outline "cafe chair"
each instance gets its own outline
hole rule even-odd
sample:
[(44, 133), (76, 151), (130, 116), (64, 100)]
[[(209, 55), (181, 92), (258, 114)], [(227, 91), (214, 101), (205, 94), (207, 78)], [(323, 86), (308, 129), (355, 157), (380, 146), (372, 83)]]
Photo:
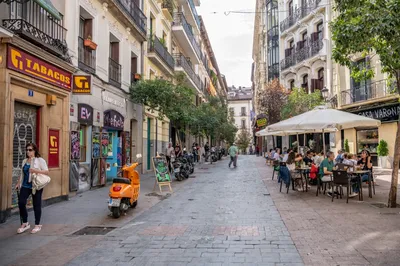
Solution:
[(275, 173), (277, 173), (278, 177), (278, 181), (279, 180), (279, 176), (280, 162), (278, 160), (274, 160), (273, 163), (273, 171), (272, 180), (274, 180)]
[(327, 181), (322, 181), (320, 176), (318, 174), (317, 179), (317, 187), (316, 196), (318, 196), (320, 192), (322, 187), (324, 186), (323, 194), (327, 193), (326, 192), (327, 186), (328, 184), (330, 189), (332, 182), (332, 177), (331, 180)]
[[(343, 170), (334, 170), (333, 173), (333, 177), (332, 186), (334, 187), (336, 186), (338, 191), (337, 198), (338, 199), (340, 193), (340, 198), (342, 198), (343, 192), (343, 187), (347, 187), (346, 203), (348, 203), (349, 195), (351, 188), (351, 181), (348, 175), (347, 171)], [(332, 203), (334, 198), (334, 193), (332, 193)]]

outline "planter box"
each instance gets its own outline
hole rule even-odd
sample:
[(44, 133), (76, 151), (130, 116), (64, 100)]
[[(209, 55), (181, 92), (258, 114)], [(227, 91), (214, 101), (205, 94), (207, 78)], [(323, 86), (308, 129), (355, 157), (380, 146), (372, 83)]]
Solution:
[(91, 40), (87, 39), (85, 39), (84, 42), (84, 46), (90, 48), (92, 50), (96, 50), (97, 46), (98, 45)]
[(378, 157), (379, 159), (379, 166), (384, 169), (390, 169), (392, 168), (390, 162), (389, 164), (388, 156), (380, 156)]

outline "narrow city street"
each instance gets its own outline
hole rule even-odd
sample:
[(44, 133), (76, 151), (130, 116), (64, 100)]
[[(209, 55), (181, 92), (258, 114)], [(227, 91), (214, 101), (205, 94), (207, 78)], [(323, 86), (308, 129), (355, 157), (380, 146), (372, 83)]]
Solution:
[(228, 157), (214, 164), (198, 165), (193, 177), (183, 182), (173, 182), (174, 193), (170, 195), (166, 192), (158, 196), (152, 192), (154, 178), (150, 175), (142, 176), (142, 192), (138, 207), (118, 219), (111, 218), (106, 206), (107, 188), (94, 190), (74, 197), (69, 201), (56, 204), (44, 208), (44, 228), (38, 235), (15, 235), (19, 222), (16, 216), (0, 226), (0, 265), (67, 265), (71, 266), (96, 265), (302, 265), (398, 265), (400, 250), (398, 239), (399, 210), (380, 208), (378, 203), (385, 202), (389, 183), (377, 174), (376, 194), (362, 202), (352, 198), (347, 205), (345, 199), (335, 199), (333, 203), (326, 195), (315, 196), (315, 186), (308, 192), (291, 191), (280, 193), (277, 181), (271, 179), (272, 168), (266, 165), (264, 158), (253, 156), (239, 156), (238, 168), (228, 168)]

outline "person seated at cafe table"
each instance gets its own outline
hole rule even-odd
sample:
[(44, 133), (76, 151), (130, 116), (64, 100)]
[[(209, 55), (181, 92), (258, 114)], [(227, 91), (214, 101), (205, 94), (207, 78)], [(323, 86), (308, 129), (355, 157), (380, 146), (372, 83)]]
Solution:
[(280, 148), (276, 148), (276, 150), (273, 156), (273, 159), (276, 160), (280, 161), (281, 159), (280, 152)]
[[(329, 151), (328, 153), (327, 151), (327, 158), (324, 159), (321, 163), (319, 167), (320, 170), (319, 171), (320, 180), (323, 182), (327, 182), (332, 181), (332, 179), (334, 164), (335, 157), (334, 153)], [(327, 196), (332, 196), (332, 188), (331, 191), (327, 192)]]
[(343, 161), (342, 163), (348, 166), (348, 171), (353, 172), (354, 170), (354, 165), (356, 165), (356, 163), (355, 163), (351, 160), (350, 159), (351, 157), (349, 156), (353, 154), (344, 153), (343, 156)]
[[(372, 173), (373, 167), (372, 165), (371, 158), (370, 154), (368, 150), (363, 150), (361, 153), (361, 159), (357, 162), (357, 166), (361, 168), (359, 169), (365, 171), (370, 171), (370, 173), (366, 173), (361, 176), (361, 183), (363, 182), (367, 182), (369, 178), (369, 174), (373, 174)], [(353, 185), (353, 194), (350, 196), (357, 196), (359, 192), (360, 188), (359, 187), (359, 183), (357, 182), (357, 178), (353, 178), (352, 181), (354, 182)]]
[(313, 152), (310, 150), (309, 149), (306, 153), (306, 155), (303, 159), (303, 160), (305, 164), (305, 165), (310, 166), (311, 166), (311, 165), (313, 162), (312, 155), (313, 157)]

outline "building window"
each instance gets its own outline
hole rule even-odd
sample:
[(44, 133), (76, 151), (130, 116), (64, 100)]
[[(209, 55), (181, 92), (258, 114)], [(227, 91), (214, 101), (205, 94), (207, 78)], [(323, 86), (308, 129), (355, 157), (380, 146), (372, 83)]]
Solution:
[(290, 82), (290, 90), (293, 90), (295, 87), (295, 82), (296, 81), (292, 80)]
[(295, 44), (294, 45), (294, 40), (290, 40), (292, 41), (289, 41), (289, 47), (290, 51), (289, 55), (290, 55), (294, 54)]
[(241, 107), (241, 116), (246, 116), (246, 107)]
[(244, 129), (246, 128), (246, 120), (241, 120), (241, 128)]
[(234, 109), (235, 108), (231, 107), (229, 109), (229, 114), (233, 116), (236, 115), (234, 113)]
[(321, 22), (317, 24), (317, 32), (318, 40), (322, 40), (323, 38), (323, 22)]
[(80, 162), (86, 162), (86, 156), (87, 140), (86, 135), (87, 137), (87, 127), (85, 125), (81, 125), (80, 128), (80, 153), (81, 157), (80, 158)]
[(291, 1), (293, 0), (289, 1), (288, 5), (289, 15), (289, 16), (293, 15), (293, 1)]
[[(352, 78), (351, 79), (351, 86), (354, 102), (367, 100), (371, 98), (372, 94), (371, 87), (371, 79), (366, 79), (366, 75), (361, 81), (357, 81)], [(367, 57), (354, 62), (354, 64), (360, 69), (368, 69), (369, 67), (369, 57)]]
[(304, 88), (307, 93), (308, 91), (308, 76), (307, 74), (303, 76), (303, 81), (302, 88)]

